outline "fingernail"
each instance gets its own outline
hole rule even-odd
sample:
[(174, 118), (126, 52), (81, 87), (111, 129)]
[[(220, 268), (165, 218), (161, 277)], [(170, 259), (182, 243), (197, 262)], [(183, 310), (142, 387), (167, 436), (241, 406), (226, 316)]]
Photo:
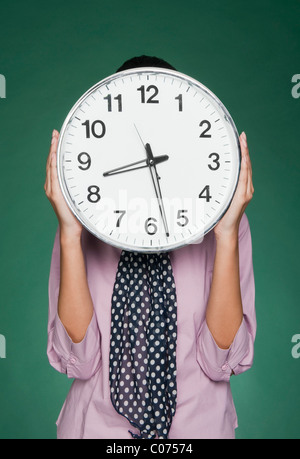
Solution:
[(242, 135), (242, 139), (244, 146), (248, 147), (247, 146), (247, 138), (245, 132), (243, 132)]

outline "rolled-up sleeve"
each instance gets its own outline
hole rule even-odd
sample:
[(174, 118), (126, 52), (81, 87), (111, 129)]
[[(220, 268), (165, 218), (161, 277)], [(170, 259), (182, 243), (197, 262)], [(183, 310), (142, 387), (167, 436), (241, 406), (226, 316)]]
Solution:
[(252, 254), (252, 244), (250, 228), (247, 216), (244, 214), (241, 221), (239, 231), (239, 257), (240, 279), (240, 285), (243, 309), (243, 319), (231, 345), (228, 349), (222, 349), (217, 346), (205, 320), (199, 330), (197, 348), (197, 360), (206, 375), (214, 381), (229, 381), (231, 374), (237, 375), (250, 369), (253, 363), (254, 351), (254, 344), (256, 332), (255, 291), (255, 287)]
[(55, 238), (51, 261), (48, 292), (49, 296), (48, 330), (47, 354), (50, 365), (58, 371), (65, 374), (70, 378), (74, 378), (86, 380), (93, 376), (99, 368), (101, 364), (101, 338), (96, 316), (94, 311), (92, 318), (82, 342), (74, 343), (68, 334), (58, 315), (57, 310), (60, 279), (60, 255), (59, 232), (58, 229)]

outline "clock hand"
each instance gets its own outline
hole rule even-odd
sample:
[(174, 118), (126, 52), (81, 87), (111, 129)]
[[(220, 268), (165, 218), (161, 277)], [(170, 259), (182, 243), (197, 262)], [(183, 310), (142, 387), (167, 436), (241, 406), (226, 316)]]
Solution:
[[(130, 171), (148, 167), (148, 159), (144, 159), (144, 160), (139, 161), (120, 167), (104, 172), (103, 175), (104, 177)], [(155, 165), (165, 161), (169, 159), (169, 156), (165, 155), (160, 155), (162, 156), (153, 157), (152, 161)], [(145, 165), (137, 167), (131, 167), (142, 163), (146, 163)]]
[[(162, 196), (159, 180), (161, 179), (158, 175), (155, 164), (153, 155), (150, 144), (147, 143), (145, 146), (146, 150), (147, 157), (149, 161), (149, 167), (157, 199), (158, 199), (159, 207), (164, 226), (165, 228), (166, 236), (169, 237), (169, 233), (165, 211)], [(154, 169), (155, 174), (154, 176), (153, 171)]]
[[(145, 144), (144, 143), (137, 128), (135, 124), (134, 123), (135, 128), (142, 143), (146, 151), (148, 162), (149, 168), (151, 175), (155, 191), (157, 199), (158, 199), (159, 207), (164, 226), (165, 228), (166, 236), (169, 237), (169, 232), (162, 197), (162, 195), (159, 182), (160, 178), (158, 175), (155, 165), (153, 154), (149, 143)], [(155, 176), (153, 175), (152, 166), (155, 172)]]
[(142, 143), (144, 147), (145, 149), (146, 147), (143, 141), (137, 128), (135, 124), (134, 125), (134, 126)]

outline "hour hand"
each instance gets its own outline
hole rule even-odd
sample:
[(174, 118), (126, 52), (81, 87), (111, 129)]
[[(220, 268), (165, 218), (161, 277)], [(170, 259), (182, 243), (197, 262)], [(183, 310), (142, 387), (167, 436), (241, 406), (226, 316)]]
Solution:
[(148, 162), (149, 168), (151, 175), (156, 195), (158, 202), (161, 215), (163, 222), (165, 228), (166, 236), (169, 237), (169, 233), (166, 215), (165, 216), (165, 211), (162, 196), (159, 180), (160, 180), (160, 176), (159, 178), (155, 165), (156, 167), (155, 159), (152, 152), (151, 146), (148, 143), (145, 145)]
[[(103, 175), (104, 177), (130, 171), (148, 167), (149, 165), (149, 159), (145, 159), (132, 163), (104, 172)], [(155, 165), (165, 161), (169, 159), (169, 155), (163, 155), (151, 158), (151, 164), (155, 164)]]

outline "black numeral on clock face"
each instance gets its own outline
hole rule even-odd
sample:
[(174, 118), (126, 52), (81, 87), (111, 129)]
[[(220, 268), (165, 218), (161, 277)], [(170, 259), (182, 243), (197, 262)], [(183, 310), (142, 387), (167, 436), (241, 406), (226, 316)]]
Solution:
[(91, 158), (89, 154), (85, 152), (83, 152), (79, 154), (77, 158), (79, 163), (82, 165), (77, 167), (81, 169), (82, 170), (86, 170), (90, 168), (91, 164)]
[(179, 94), (176, 98), (175, 96), (175, 100), (178, 100), (179, 104), (179, 112), (182, 112), (183, 111), (183, 107), (182, 94)]
[(220, 157), (218, 153), (211, 153), (209, 156), (209, 158), (212, 158), (214, 155), (215, 157), (213, 160), (213, 164), (214, 162), (215, 166), (210, 164), (208, 164), (208, 166), (211, 170), (215, 170), (219, 169), (220, 165), (220, 162), (219, 161)]
[[(104, 96), (104, 100), (107, 100), (108, 106), (108, 111), (111, 112), (112, 112), (113, 106), (112, 102), (112, 98), (111, 94), (108, 94), (105, 98)], [(122, 112), (122, 96), (120, 93), (118, 96), (114, 97), (115, 98), (113, 99), (118, 101), (117, 107), (119, 112)]]
[(184, 215), (182, 214), (188, 211), (186, 210), (178, 210), (177, 215), (177, 220), (182, 219), (182, 221), (177, 221), (177, 224), (182, 227), (187, 225), (189, 221), (186, 215)]
[[(144, 85), (141, 86), (141, 87), (137, 89), (137, 91), (141, 91), (141, 103), (159, 103), (159, 100), (155, 99), (154, 98), (158, 95), (159, 91), (157, 87), (154, 85), (152, 85), (148, 86), (146, 90)], [(146, 102), (145, 98), (145, 92), (149, 92), (152, 91), (153, 93), (147, 100)]]
[(114, 213), (121, 214), (118, 218), (116, 223), (116, 227), (120, 227), (120, 224), (122, 219), (126, 212), (124, 209), (124, 211), (122, 210), (115, 210)]
[(208, 203), (212, 197), (210, 194), (210, 189), (209, 185), (206, 185), (200, 193), (199, 196), (199, 198), (205, 198)]
[(88, 187), (88, 192), (89, 192), (87, 196), (88, 201), (92, 203), (96, 203), (99, 201), (101, 197), (99, 193), (100, 192), (100, 188), (99, 187), (95, 185), (92, 185)]
[(94, 121), (91, 125), (89, 120), (86, 120), (82, 125), (86, 127), (86, 138), (90, 138), (92, 133), (93, 137), (97, 138), (101, 138), (105, 135), (106, 131), (106, 127), (104, 122), (100, 120), (98, 120)]
[(201, 133), (199, 137), (202, 138), (211, 138), (211, 134), (207, 134), (207, 133), (211, 128), (211, 123), (207, 120), (202, 120), (199, 125), (200, 127), (205, 126), (205, 128)]
[(157, 231), (157, 225), (154, 223), (157, 223), (157, 219), (156, 219), (153, 217), (148, 217), (150, 218), (146, 219), (145, 226), (145, 231), (150, 235), (154, 235)]

